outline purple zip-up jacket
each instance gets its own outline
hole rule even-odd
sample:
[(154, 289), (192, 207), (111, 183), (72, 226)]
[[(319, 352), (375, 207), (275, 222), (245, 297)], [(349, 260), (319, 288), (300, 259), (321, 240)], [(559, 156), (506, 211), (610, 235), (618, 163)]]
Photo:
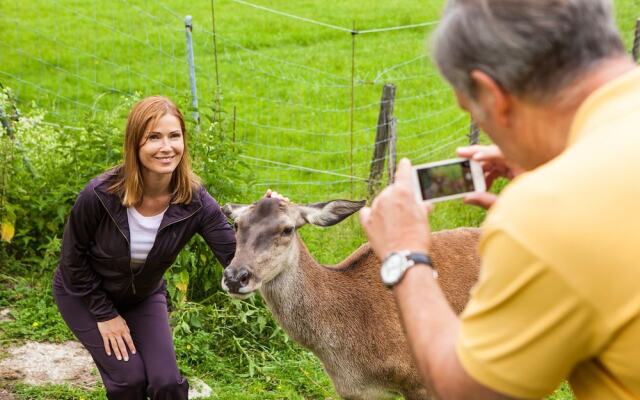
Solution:
[(163, 274), (171, 265), (180, 251), (195, 233), (200, 233), (223, 266), (227, 266), (235, 254), (235, 234), (217, 203), (202, 186), (189, 204), (171, 204), (164, 214), (154, 243), (143, 266), (134, 272), (131, 266), (130, 247), (130, 234), (126, 209), (118, 196), (106, 191), (114, 174), (113, 169), (92, 180), (80, 193), (73, 207), (64, 231), (60, 262), (54, 278), (54, 286), (61, 287), (70, 295), (82, 297), (97, 321), (105, 321), (118, 316), (117, 307), (124, 307), (137, 303), (164, 286)]

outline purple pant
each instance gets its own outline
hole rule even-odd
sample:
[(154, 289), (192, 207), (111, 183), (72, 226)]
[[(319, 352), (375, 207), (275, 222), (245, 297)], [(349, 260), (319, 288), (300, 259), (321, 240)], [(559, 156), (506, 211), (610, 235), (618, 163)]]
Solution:
[(54, 297), (63, 318), (76, 337), (90, 353), (99, 371), (106, 389), (108, 400), (145, 400), (149, 397), (154, 400), (180, 400), (188, 398), (188, 382), (178, 371), (171, 330), (169, 325), (166, 298), (163, 291), (151, 295), (139, 304), (125, 310), (117, 310), (127, 323), (137, 352), (135, 355), (129, 353), (129, 361), (117, 360), (114, 354), (107, 356), (96, 322), (81, 298), (66, 294), (60, 284), (54, 283)]

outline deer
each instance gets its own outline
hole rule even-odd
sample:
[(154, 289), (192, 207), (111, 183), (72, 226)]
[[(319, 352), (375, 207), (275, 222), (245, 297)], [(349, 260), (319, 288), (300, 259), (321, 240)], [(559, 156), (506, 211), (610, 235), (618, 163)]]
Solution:
[[(396, 304), (390, 290), (383, 286), (379, 273), (381, 262), (367, 242), (335, 266), (320, 265), (313, 257), (296, 231), (307, 223), (323, 227), (337, 224), (364, 206), (364, 201), (335, 200), (321, 203), (299, 205), (276, 198), (264, 198), (250, 205), (226, 204), (222, 211), (234, 222), (237, 242), (235, 257), (224, 270), (221, 285), (232, 297), (246, 298), (259, 291), (277, 322), (292, 339), (311, 351), (320, 359), (338, 394), (346, 400), (392, 399), (400, 395), (409, 400), (431, 399), (433, 394), (422, 382), (403, 331)], [(430, 255), (439, 274), (438, 281), (452, 308), (459, 314), (468, 302), (470, 290), (477, 280), (480, 264), (476, 249), (479, 237), (479, 229), (459, 228), (433, 233)]]

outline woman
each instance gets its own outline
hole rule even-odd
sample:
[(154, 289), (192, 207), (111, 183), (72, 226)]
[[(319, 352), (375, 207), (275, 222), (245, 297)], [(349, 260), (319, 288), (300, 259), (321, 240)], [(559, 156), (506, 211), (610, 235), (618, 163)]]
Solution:
[(125, 132), (124, 163), (92, 180), (79, 194), (64, 231), (60, 263), (54, 278), (54, 297), (65, 322), (92, 355), (103, 380), (109, 399), (187, 399), (188, 383), (178, 372), (169, 323), (163, 274), (171, 265), (180, 251), (196, 232), (203, 237), (224, 267), (230, 262), (235, 252), (235, 235), (217, 203), (208, 193), (191, 170), (186, 143), (186, 131), (182, 114), (168, 98), (156, 96), (146, 98), (135, 104), (129, 115)]

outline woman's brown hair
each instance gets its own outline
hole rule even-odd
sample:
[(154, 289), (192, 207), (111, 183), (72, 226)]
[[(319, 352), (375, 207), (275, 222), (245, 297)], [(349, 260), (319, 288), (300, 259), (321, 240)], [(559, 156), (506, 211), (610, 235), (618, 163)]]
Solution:
[(150, 131), (164, 115), (169, 114), (175, 116), (179, 121), (181, 127), (184, 143), (184, 150), (181, 159), (172, 176), (170, 189), (173, 195), (172, 204), (191, 202), (193, 192), (199, 188), (201, 184), (199, 177), (193, 173), (190, 163), (187, 142), (187, 133), (182, 113), (170, 99), (162, 96), (152, 96), (141, 100), (135, 104), (129, 114), (126, 127), (123, 152), (124, 160), (108, 190), (120, 197), (124, 206), (129, 207), (137, 205), (142, 201), (143, 191), (142, 165), (138, 156), (140, 144)]

